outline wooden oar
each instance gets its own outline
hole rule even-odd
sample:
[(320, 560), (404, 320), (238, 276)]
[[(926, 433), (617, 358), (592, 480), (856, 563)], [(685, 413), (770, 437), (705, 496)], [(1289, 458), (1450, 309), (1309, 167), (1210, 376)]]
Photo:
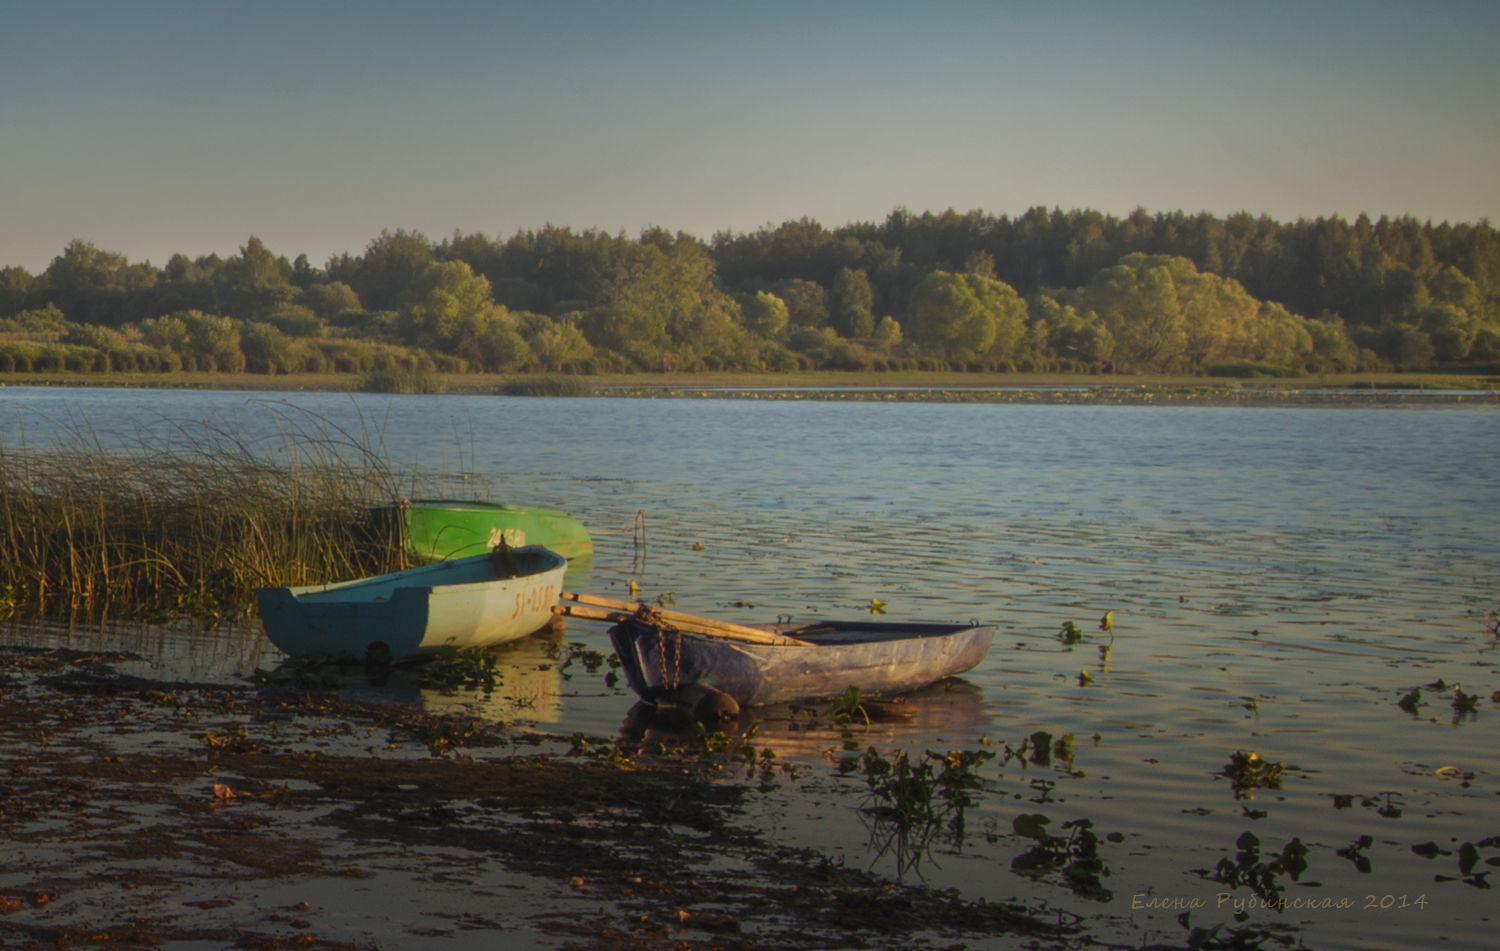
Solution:
[[(679, 621), (753, 635), (770, 633), (758, 628), (744, 626), (663, 609), (652, 609), (666, 620)], [(642, 604), (573, 592), (562, 592), (559, 596), (562, 600), (602, 607), (624, 612), (634, 612), (640, 610)], [(815, 623), (810, 625), (772, 635), (794, 639), (804, 636), (814, 636), (837, 632), (836, 627)]]
[[(758, 628), (745, 626), (663, 609), (653, 608), (656, 613), (668, 621), (681, 622), (702, 627), (712, 627), (753, 637), (770, 633)], [(573, 592), (562, 592), (559, 596), (561, 600), (570, 601), (632, 613), (641, 610), (642, 603), (632, 602)], [(835, 632), (836, 628), (815, 623), (795, 630), (774, 633), (770, 636), (786, 638), (778, 643), (796, 642), (799, 637), (820, 635)]]
[[(809, 642), (764, 631), (686, 615), (680, 615), (672, 619), (662, 619), (676, 629), (689, 633), (769, 646), (812, 646)], [(573, 604), (559, 604), (552, 607), (552, 612), (557, 615), (613, 623), (619, 623), (637, 618), (637, 614), (595, 608)]]
[[(681, 622), (703, 628), (714, 628), (751, 637), (772, 637), (781, 636), (758, 628), (745, 626), (663, 609), (653, 608), (656, 614), (677, 626)], [(640, 603), (623, 601), (597, 596), (563, 591), (559, 597), (563, 600), (570, 601), (634, 614), (644, 606)]]
[[(674, 611), (655, 611), (661, 618), (675, 628), (686, 632), (772, 646), (791, 645), (810, 646), (808, 642), (756, 628), (724, 622)], [(565, 592), (560, 595), (563, 600), (577, 602), (578, 605), (561, 604), (553, 607), (553, 612), (565, 616), (616, 623), (634, 618), (642, 605), (594, 596)], [(593, 605), (613, 610), (594, 610), (580, 605)]]

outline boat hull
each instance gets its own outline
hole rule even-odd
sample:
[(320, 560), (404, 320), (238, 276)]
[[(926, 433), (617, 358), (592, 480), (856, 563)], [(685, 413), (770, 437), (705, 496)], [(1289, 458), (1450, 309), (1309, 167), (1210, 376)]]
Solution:
[(865, 696), (880, 697), (904, 693), (971, 669), (982, 660), (994, 639), (993, 626), (846, 622), (820, 622), (820, 627), (834, 629), (805, 645), (763, 645), (696, 634), (669, 632), (664, 635), (652, 626), (634, 619), (615, 625), (609, 633), (628, 683), (642, 699), (653, 702), (687, 683), (705, 684), (730, 695), (742, 706), (812, 700), (837, 696), (853, 685)]
[(413, 561), (424, 563), (471, 556), (488, 552), (503, 539), (512, 548), (541, 545), (572, 561), (592, 557), (593, 545), (589, 533), (575, 517), (559, 510), (514, 506), (467, 500), (414, 500), (370, 509), (376, 525), (385, 529), (394, 523), (399, 530), (408, 555)]
[(548, 625), (568, 566), (565, 558), (539, 545), (511, 550), (520, 574), (516, 577), (499, 579), (489, 554), (446, 561), (406, 571), (339, 584), (257, 590), (262, 625), (272, 643), (287, 654), (314, 652), (335, 654), (346, 651), (360, 657), (376, 643), (384, 643), (395, 659), (427, 654), (449, 647), (460, 649), (490, 645), (520, 638)]

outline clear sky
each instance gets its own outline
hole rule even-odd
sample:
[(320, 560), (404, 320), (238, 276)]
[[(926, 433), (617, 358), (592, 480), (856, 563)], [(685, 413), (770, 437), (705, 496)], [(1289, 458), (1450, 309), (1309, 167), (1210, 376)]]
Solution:
[(382, 228), (509, 234), (548, 223), (634, 232), (651, 223), (707, 237), (808, 215), (830, 226), (883, 218), (895, 207), (1018, 213), (1031, 206), (1267, 213), (1280, 219), (1363, 212), (1457, 221), (1500, 217), (1500, 3), (1488, 2), (1100, 2), (1096, 3), (592, 2), (96, 2), (0, 0), (0, 262), (41, 270), (74, 236), (161, 265), (173, 252), (233, 254), (254, 233), (280, 255), (358, 253)]

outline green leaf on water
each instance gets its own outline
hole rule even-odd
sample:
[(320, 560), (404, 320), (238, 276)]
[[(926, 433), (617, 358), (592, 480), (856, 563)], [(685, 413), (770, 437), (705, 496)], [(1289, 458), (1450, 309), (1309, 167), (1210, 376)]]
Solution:
[(1051, 761), (1053, 737), (1048, 731), (1036, 731), (1029, 737), (1030, 753), (1029, 761), (1044, 766), (1051, 766)]
[(1475, 866), (1478, 862), (1479, 856), (1477, 849), (1472, 842), (1464, 842), (1459, 853), (1459, 863), (1462, 874), (1471, 875)]
[[(857, 716), (863, 720), (868, 727), (870, 722), (867, 711), (861, 704), (861, 692), (857, 686), (851, 685), (842, 694), (832, 700), (831, 704), (824, 714), (837, 724), (842, 725), (847, 723)], [(858, 749), (858, 744), (851, 748)]]
[(1050, 824), (1051, 819), (1043, 814), (1023, 814), (1016, 816), (1013, 820), (1013, 831), (1020, 836), (1037, 840), (1045, 838), (1047, 834), (1046, 826)]

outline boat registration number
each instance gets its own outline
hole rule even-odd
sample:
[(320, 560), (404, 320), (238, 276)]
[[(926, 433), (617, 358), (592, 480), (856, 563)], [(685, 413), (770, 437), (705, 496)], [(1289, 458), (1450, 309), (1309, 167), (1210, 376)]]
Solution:
[(492, 528), (488, 537), (487, 546), (492, 549), (498, 546), (502, 540), (510, 547), (522, 547), (526, 545), (526, 533), (522, 530), (514, 528), (501, 529), (497, 527)]
[(524, 612), (534, 612), (547, 610), (556, 599), (556, 587), (552, 584), (533, 586), (522, 591), (516, 592), (514, 608), (512, 618), (519, 616)]

